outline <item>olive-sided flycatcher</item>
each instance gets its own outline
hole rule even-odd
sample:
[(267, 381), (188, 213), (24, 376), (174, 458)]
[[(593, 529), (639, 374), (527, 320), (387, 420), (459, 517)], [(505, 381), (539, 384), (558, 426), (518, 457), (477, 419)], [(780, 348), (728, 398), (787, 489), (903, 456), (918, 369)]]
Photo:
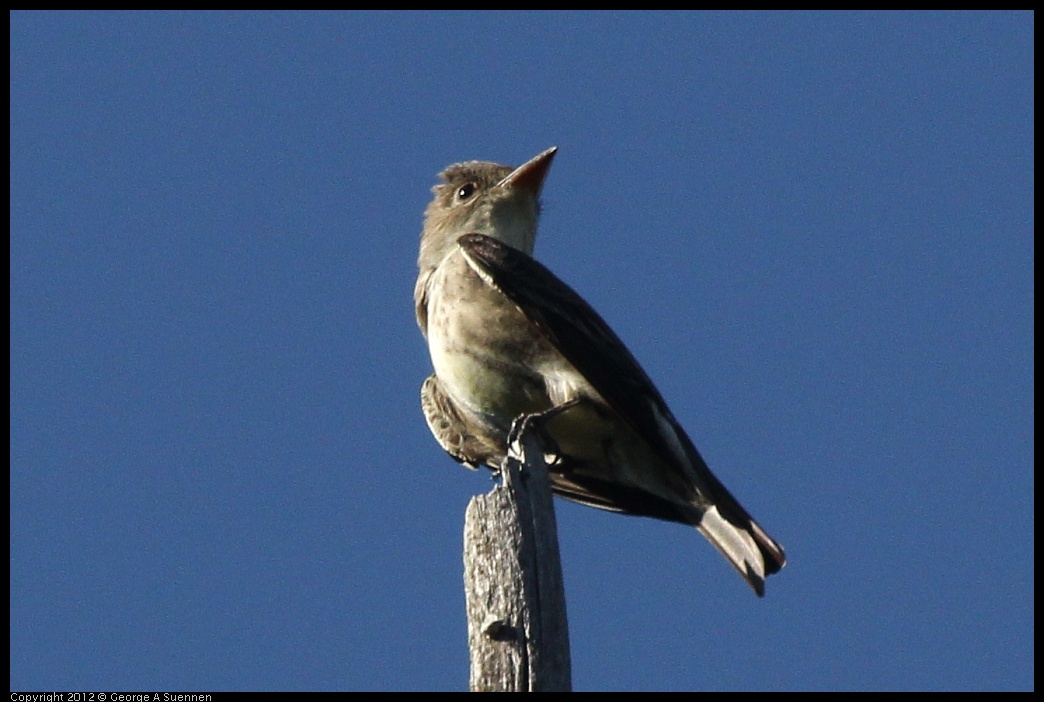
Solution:
[(506, 458), (509, 433), (516, 418), (535, 414), (543, 437), (553, 448), (549, 471), (553, 491), (562, 497), (603, 509), (693, 525), (729, 560), (759, 596), (764, 594), (764, 579), (785, 565), (785, 553), (715, 477), (643, 369), (609, 326), (578, 294), (532, 257), (537, 229), (540, 192), (557, 148), (550, 148), (517, 168), (477, 160), (448, 166), (425, 213), (414, 296), (419, 327), (427, 340), (435, 372), (422, 384), (422, 410), (436, 439), (454, 459), (473, 468), (483, 464), (498, 470)]

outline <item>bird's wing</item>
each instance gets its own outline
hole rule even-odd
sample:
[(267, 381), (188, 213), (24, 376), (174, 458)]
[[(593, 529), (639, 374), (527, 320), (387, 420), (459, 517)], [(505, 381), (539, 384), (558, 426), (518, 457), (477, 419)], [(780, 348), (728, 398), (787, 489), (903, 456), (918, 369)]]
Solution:
[(414, 297), (416, 318), (422, 334), (427, 340), (427, 287), (433, 269), (421, 272), (415, 284)]
[(498, 240), (481, 234), (466, 234), (457, 241), (469, 263), (484, 280), (508, 297), (534, 325), (586, 379), (622, 419), (633, 427), (668, 464), (675, 464), (680, 460), (675, 443), (687, 443), (701, 465), (702, 460), (674, 418), (656, 387), (631, 353), (611, 328), (585, 300), (538, 261)]
[[(706, 518), (697, 525), (751, 582), (760, 595), (760, 579), (779, 570), (786, 563), (782, 548), (758, 525), (711, 471), (684, 430), (674, 418), (658, 390), (619, 337), (587, 302), (548, 269), (530, 256), (488, 236), (472, 233), (458, 238), (458, 244), (469, 264), (481, 278), (507, 296), (534, 325), (598, 392), (620, 419), (630, 425), (665, 463), (685, 474), (697, 493), (692, 498), (694, 507), (706, 510)], [(762, 557), (761, 574), (750, 576), (747, 537), (740, 537), (741, 543), (730, 541), (737, 529), (749, 535)]]

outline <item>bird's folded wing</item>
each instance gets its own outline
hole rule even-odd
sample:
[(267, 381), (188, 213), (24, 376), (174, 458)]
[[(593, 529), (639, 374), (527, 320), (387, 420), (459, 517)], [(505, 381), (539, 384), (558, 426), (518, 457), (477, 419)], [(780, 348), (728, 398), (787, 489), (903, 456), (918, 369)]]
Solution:
[(468, 262), (478, 275), (514, 302), (522, 312), (596, 390), (617, 414), (630, 425), (669, 463), (676, 463), (679, 459), (674, 442), (690, 443), (675, 421), (660, 393), (628, 349), (603, 319), (585, 300), (538, 261), (498, 240), (481, 234), (466, 234), (457, 241)]
[(483, 280), (503, 293), (597, 391), (620, 419), (630, 425), (666, 464), (686, 475), (696, 492), (690, 504), (707, 512), (697, 525), (733, 563), (761, 595), (765, 575), (778, 571), (785, 563), (784, 551), (753, 519), (710, 470), (682, 427), (677, 423), (658, 390), (624, 344), (603, 319), (579, 295), (535, 259), (489, 236), (468, 233), (457, 241), (470, 266)]

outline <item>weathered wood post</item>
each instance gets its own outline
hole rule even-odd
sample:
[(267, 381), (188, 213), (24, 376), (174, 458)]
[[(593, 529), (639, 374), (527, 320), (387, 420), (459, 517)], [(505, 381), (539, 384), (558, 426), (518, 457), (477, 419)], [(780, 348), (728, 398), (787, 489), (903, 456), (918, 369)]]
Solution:
[(466, 510), (464, 560), (468, 634), (471, 661), (470, 684), (471, 691), (571, 691), (571, 673), (566, 608), (555, 517), (547, 469), (537, 432), (526, 426), (512, 446), (502, 474), (502, 483), (485, 495), (473, 497)]

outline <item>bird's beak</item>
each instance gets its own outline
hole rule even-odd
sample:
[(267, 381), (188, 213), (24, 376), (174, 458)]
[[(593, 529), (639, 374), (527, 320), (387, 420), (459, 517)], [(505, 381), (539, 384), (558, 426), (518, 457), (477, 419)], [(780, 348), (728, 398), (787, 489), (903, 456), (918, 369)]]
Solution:
[(498, 183), (496, 187), (512, 188), (521, 187), (529, 191), (534, 197), (538, 197), (552, 161), (557, 151), (557, 147), (551, 147), (520, 166)]

